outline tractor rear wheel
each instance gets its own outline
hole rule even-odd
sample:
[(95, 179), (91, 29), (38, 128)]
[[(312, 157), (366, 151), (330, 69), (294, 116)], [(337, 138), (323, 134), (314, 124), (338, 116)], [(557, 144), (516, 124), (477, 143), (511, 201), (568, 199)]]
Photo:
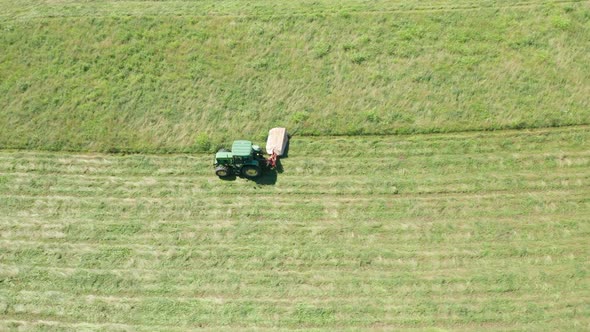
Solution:
[(219, 177), (226, 177), (230, 175), (230, 171), (228, 167), (224, 166), (217, 166), (215, 170), (215, 174)]
[(248, 166), (244, 166), (241, 171), (242, 175), (248, 178), (254, 178), (260, 175), (261, 171), (259, 167), (251, 165), (246, 165)]

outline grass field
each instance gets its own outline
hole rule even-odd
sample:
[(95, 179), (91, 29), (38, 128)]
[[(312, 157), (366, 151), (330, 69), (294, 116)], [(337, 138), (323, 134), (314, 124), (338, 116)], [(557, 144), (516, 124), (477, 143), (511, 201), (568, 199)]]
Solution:
[(82, 151), (175, 152), (207, 151), (240, 135), (262, 139), (269, 128), (281, 125), (300, 135), (344, 135), (448, 132), (590, 124), (590, 6), (588, 1), (497, 0), (493, 1), (346, 0), (284, 1), (148, 1), (0, 0), (0, 148)]
[[(590, 0), (201, 0), (21, 0), (0, 0), (0, 330), (87, 331), (288, 330), (478, 330), (581, 331), (590, 327)], [(235, 139), (252, 139), (262, 145), (268, 128), (285, 125), (293, 135), (288, 158), (282, 159), (283, 172), (269, 173), (256, 181), (218, 179), (213, 175), (212, 150)]]
[(281, 161), (285, 172), (256, 181), (219, 181), (213, 174), (210, 154), (178, 155), (116, 155), (5, 151), (0, 153), (0, 329), (183, 331), (201, 328), (217, 330), (310, 328), (335, 330), (429, 328), (460, 330), (545, 330), (578, 331), (590, 329), (590, 271), (588, 238), (590, 233), (590, 129), (583, 126), (552, 129), (403, 136), (293, 137), (288, 158)]

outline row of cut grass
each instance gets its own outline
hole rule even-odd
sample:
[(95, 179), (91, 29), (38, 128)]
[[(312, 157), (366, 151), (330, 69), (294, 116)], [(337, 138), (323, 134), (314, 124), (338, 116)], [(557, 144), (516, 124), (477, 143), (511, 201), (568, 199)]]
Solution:
[[(116, 155), (5, 151), (0, 154), (0, 279), (4, 286), (0, 291), (0, 328), (118, 330), (164, 330), (276, 328), (356, 329), (421, 328), (433, 327), (466, 330), (497, 329), (536, 329), (581, 330), (590, 325), (587, 239), (590, 234), (590, 199), (587, 143), (590, 132), (584, 127), (530, 131), (351, 138), (293, 137), (289, 158), (282, 159), (284, 170), (271, 186), (244, 180), (222, 181), (213, 176), (209, 155)], [(362, 167), (389, 160), (397, 161), (392, 167)], [(339, 150), (350, 158), (338, 157)], [(354, 157), (355, 152), (372, 150)]]

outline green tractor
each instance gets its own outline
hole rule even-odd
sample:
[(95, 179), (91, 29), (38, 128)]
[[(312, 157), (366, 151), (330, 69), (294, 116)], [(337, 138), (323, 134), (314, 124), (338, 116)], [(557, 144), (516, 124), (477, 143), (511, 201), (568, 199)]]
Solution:
[(243, 140), (237, 140), (233, 142), (231, 151), (229, 151), (222, 149), (216, 153), (215, 160), (215, 174), (221, 178), (237, 175), (238, 176), (243, 176), (247, 178), (256, 178), (262, 173), (262, 169), (267, 166), (267, 160), (265, 159), (259, 146), (253, 145), (251, 141)]

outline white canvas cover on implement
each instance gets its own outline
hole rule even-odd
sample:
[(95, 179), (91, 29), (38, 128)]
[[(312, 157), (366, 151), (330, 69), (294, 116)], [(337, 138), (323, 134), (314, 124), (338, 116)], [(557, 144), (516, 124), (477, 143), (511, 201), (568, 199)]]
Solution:
[(277, 156), (281, 156), (285, 151), (288, 140), (288, 136), (287, 133), (286, 128), (272, 128), (269, 132), (267, 141), (266, 148), (267, 153), (273, 155), (273, 151)]

